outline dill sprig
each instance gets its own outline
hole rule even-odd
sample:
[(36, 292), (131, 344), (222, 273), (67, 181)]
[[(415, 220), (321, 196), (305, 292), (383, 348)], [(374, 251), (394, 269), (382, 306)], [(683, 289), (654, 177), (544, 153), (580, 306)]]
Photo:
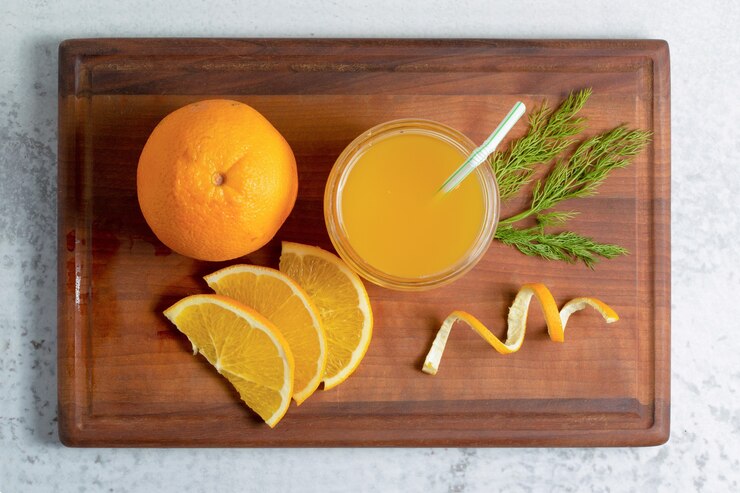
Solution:
[(507, 245), (515, 247), (521, 252), (530, 256), (538, 256), (549, 260), (564, 261), (570, 263), (581, 261), (589, 268), (593, 268), (599, 257), (610, 259), (629, 252), (619, 245), (599, 243), (590, 238), (568, 231), (557, 233), (545, 233), (543, 229), (538, 226), (522, 229), (515, 228), (511, 226), (498, 227), (496, 234), (496, 238)]
[(632, 158), (641, 152), (650, 140), (652, 133), (640, 130), (630, 130), (622, 125), (613, 130), (597, 135), (582, 142), (569, 159), (562, 159), (557, 162), (544, 181), (540, 180), (535, 184), (530, 208), (514, 216), (502, 220), (501, 224), (511, 224), (533, 215), (538, 215), (542, 212), (555, 206), (565, 200), (591, 196), (597, 193), (598, 188), (612, 170), (625, 167), (630, 163)]
[[(614, 244), (603, 244), (580, 234), (568, 231), (548, 233), (545, 228), (562, 225), (576, 215), (575, 211), (566, 212), (549, 210), (566, 200), (594, 195), (612, 170), (627, 166), (645, 147), (653, 136), (650, 132), (629, 129), (624, 125), (582, 141), (569, 157), (560, 157), (551, 167), (547, 176), (535, 183), (529, 208), (517, 214), (500, 220), (495, 238), (527, 255), (572, 263), (580, 261), (591, 269), (600, 258), (611, 258), (629, 253), (626, 249)], [(523, 185), (531, 181), (537, 163), (549, 163), (574, 143), (572, 137), (580, 133), (585, 125), (584, 118), (575, 118), (576, 113), (582, 108), (591, 93), (590, 88), (575, 93), (571, 93), (561, 106), (549, 116), (546, 102), (530, 116), (530, 130), (526, 135), (516, 141), (503, 153), (494, 156), (493, 165), (496, 171), (502, 198), (509, 197), (520, 190)], [(537, 226), (517, 229), (514, 224), (532, 216), (536, 218)]]
[(570, 94), (556, 110), (551, 111), (546, 101), (529, 115), (530, 129), (526, 135), (512, 142), (507, 150), (494, 153), (491, 157), (491, 164), (498, 181), (500, 198), (505, 200), (515, 195), (523, 186), (531, 181), (535, 165), (552, 160), (575, 141), (571, 138), (583, 130), (585, 119), (575, 117), (591, 95), (591, 89), (587, 88)]

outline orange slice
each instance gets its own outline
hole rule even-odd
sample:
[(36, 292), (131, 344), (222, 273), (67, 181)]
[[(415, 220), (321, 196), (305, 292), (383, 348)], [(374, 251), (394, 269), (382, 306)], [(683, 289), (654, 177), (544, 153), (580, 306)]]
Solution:
[(226, 297), (215, 295), (193, 295), (179, 301), (164, 312), (165, 316), (177, 326), (189, 339), (195, 353), (200, 352), (236, 389), (244, 402), (262, 418), (270, 427), (274, 427), (287, 411), (293, 390), (294, 362), (288, 344), (275, 326), (256, 311)]
[(367, 351), (372, 335), (373, 318), (368, 296), (361, 280), (339, 257), (317, 247), (283, 241), (280, 262), (280, 270), (298, 282), (308, 294), (318, 309), (326, 332), (328, 352), (326, 368), (324, 376), (324, 388), (328, 390), (340, 384), (356, 370)]
[(427, 355), (422, 370), (426, 373), (433, 375), (437, 373), (439, 366), (451, 329), (458, 320), (464, 322), (487, 342), (497, 351), (502, 354), (509, 354), (519, 350), (523, 342), (525, 335), (528, 311), (532, 297), (536, 297), (542, 309), (551, 340), (555, 342), (563, 342), (566, 324), (572, 314), (589, 306), (599, 312), (607, 323), (612, 323), (619, 320), (617, 313), (605, 303), (595, 298), (587, 297), (576, 298), (567, 302), (559, 312), (551, 292), (542, 283), (531, 283), (522, 286), (509, 310), (507, 338), (504, 343), (473, 315), (463, 311), (455, 311), (446, 318), (438, 332)]

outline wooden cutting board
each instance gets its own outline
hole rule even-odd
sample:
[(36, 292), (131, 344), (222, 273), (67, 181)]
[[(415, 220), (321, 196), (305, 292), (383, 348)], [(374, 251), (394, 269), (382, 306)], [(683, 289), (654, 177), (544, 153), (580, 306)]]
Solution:
[[(59, 424), (61, 441), (72, 446), (577, 446), (656, 445), (669, 437), (670, 153), (669, 47), (663, 41), (385, 40), (92, 39), (65, 41), (59, 48)], [(594, 94), (582, 113), (589, 120), (588, 136), (623, 123), (655, 132), (653, 143), (627, 168), (613, 172), (596, 197), (572, 201), (566, 208), (583, 211), (569, 226), (602, 242), (617, 243), (629, 249), (630, 255), (599, 264), (595, 269), (534, 259), (495, 242), (482, 262), (463, 279), (447, 287), (426, 293), (398, 293), (367, 284), (376, 319), (373, 342), (357, 372), (336, 390), (318, 392), (299, 407), (293, 406), (274, 430), (260, 423), (202, 357), (193, 357), (188, 341), (162, 316), (162, 310), (186, 295), (208, 291), (202, 277), (226, 264), (194, 261), (171, 252), (152, 235), (137, 206), (135, 175), (138, 157), (151, 130), (166, 114), (183, 105), (204, 98), (225, 97), (243, 101), (259, 110), (281, 131), (294, 149), (299, 167), (300, 191), (295, 209), (273, 243), (241, 260), (276, 267), (282, 238), (332, 249), (323, 223), (322, 200), (325, 180), (336, 157), (355, 136), (377, 123), (401, 117), (429, 118), (451, 125), (480, 143), (518, 98), (531, 109), (545, 99), (556, 105), (570, 90), (592, 86)], [(570, 321), (564, 345), (549, 341), (538, 307), (531, 310), (527, 338), (520, 352), (503, 357), (467, 329), (453, 331), (438, 375), (432, 377), (419, 370), (440, 322), (454, 309), (470, 310), (503, 337), (507, 308), (524, 282), (545, 282), (560, 304), (579, 295), (597, 296), (615, 308), (622, 320), (608, 327), (594, 311), (579, 312)], [(524, 196), (504, 205), (503, 217), (519, 211), (528, 200)]]

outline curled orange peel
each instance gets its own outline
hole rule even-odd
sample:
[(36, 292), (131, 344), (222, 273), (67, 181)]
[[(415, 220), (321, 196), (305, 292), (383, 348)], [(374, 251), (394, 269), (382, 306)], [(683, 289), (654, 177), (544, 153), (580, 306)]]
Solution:
[(612, 323), (618, 321), (619, 317), (613, 309), (598, 299), (590, 297), (583, 297), (575, 298), (566, 303), (560, 311), (552, 295), (545, 285), (538, 283), (531, 283), (522, 286), (509, 310), (508, 319), (508, 328), (506, 341), (502, 342), (498, 337), (489, 331), (487, 327), (471, 314), (463, 311), (454, 311), (445, 320), (439, 330), (426, 357), (422, 370), (429, 374), (436, 374), (451, 330), (457, 321), (464, 322), (494, 348), (498, 352), (502, 354), (509, 354), (519, 350), (524, 340), (529, 306), (533, 296), (537, 298), (542, 309), (550, 338), (555, 342), (563, 342), (565, 328), (568, 320), (572, 314), (589, 306), (599, 312), (607, 323)]

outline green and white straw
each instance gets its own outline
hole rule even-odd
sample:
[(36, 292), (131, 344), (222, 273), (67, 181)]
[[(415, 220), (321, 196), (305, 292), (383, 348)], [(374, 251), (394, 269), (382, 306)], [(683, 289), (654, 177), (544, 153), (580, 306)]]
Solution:
[(493, 153), (497, 147), (518, 120), (524, 115), (526, 108), (522, 102), (517, 102), (506, 116), (481, 146), (475, 149), (460, 167), (443, 183), (438, 192), (440, 194), (445, 194), (456, 188), (476, 167), (485, 162), (489, 155)]

